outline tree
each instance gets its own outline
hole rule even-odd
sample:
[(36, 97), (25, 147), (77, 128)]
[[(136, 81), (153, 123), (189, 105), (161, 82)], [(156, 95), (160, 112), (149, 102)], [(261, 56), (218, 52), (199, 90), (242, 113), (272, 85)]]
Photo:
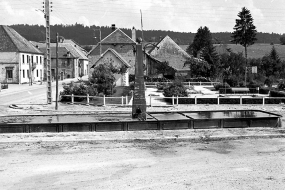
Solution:
[(169, 62), (166, 61), (164, 62), (157, 63), (155, 67), (156, 67), (157, 73), (158, 74), (162, 74), (163, 76), (169, 72), (171, 72), (173, 69), (169, 66)]
[(283, 45), (285, 45), (285, 35), (281, 36), (279, 40), (280, 40), (280, 44)]
[(195, 67), (201, 71), (194, 71), (195, 68), (191, 68), (191, 72), (194, 73), (198, 73), (203, 74), (204, 77), (211, 77), (215, 78), (217, 73), (216, 67), (217, 69), (219, 62), (219, 57), (212, 42), (212, 36), (210, 31), (208, 27), (204, 26), (206, 27), (201, 27), (198, 29), (193, 41), (188, 47), (186, 51), (191, 55), (192, 55), (197, 58), (201, 58), (207, 62), (207, 64), (204, 63), (202, 66), (203, 66), (202, 70), (197, 67)]
[(245, 50), (245, 84), (246, 86), (247, 68), (247, 47), (253, 44), (258, 39), (256, 38), (255, 37), (257, 32), (256, 28), (253, 23), (253, 19), (250, 12), (247, 8), (243, 7), (241, 12), (238, 13), (238, 15), (239, 19), (236, 19), (236, 24), (234, 28), (234, 33), (233, 31), (232, 35), (233, 40), (231, 41), (237, 44), (239, 43), (240, 45), (244, 46)]
[(89, 80), (90, 83), (93, 84), (94, 87), (97, 88), (98, 93), (102, 93), (106, 95), (108, 95), (112, 94), (112, 90), (114, 85), (115, 79), (114, 75), (110, 68), (102, 64), (99, 64), (99, 65), (95, 67), (91, 77)]

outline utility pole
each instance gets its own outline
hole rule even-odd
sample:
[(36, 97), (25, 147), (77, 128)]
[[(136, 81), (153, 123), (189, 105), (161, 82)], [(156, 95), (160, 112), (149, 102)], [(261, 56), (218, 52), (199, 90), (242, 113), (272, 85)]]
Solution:
[(50, 43), (50, 4), (49, 0), (45, 0), (45, 10), (46, 28), (46, 65), (47, 83), (47, 104), (52, 104), (52, 91), (51, 68), (51, 60)]
[[(101, 40), (101, 28), (97, 29), (94, 29), (94, 33), (96, 30), (99, 30), (99, 36), (100, 34), (99, 39), (100, 37), (99, 41), (100, 39), (99, 43), (100, 53), (100, 58), (102, 54)], [(95, 37), (96, 39), (96, 36)]]
[(58, 45), (59, 37), (57, 32), (56, 37), (56, 75), (55, 73), (56, 77), (55, 75), (56, 79), (56, 99), (55, 110), (58, 110)]

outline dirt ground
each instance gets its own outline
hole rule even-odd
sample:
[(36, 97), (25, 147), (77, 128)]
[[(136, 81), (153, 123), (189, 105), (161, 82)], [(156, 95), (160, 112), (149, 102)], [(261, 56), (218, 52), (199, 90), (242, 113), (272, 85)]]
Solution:
[(105, 141), (100, 143), (96, 142), (85, 143), (81, 142), (47, 142), (25, 143), (0, 143), (0, 182), (2, 190), (11, 189), (15, 190), (38, 189), (130, 189), (218, 189), (262, 189), (283, 190), (285, 186), (285, 139), (276, 138), (274, 139), (253, 139), (194, 142), (158, 141), (136, 141), (125, 143)]

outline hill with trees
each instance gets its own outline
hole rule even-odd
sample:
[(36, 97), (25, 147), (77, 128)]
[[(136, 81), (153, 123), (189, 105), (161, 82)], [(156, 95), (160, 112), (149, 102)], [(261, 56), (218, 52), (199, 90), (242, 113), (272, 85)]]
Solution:
[[(93, 29), (98, 29), (101, 27), (93, 25), (89, 27), (78, 24), (72, 25), (51, 25), (51, 38), (53, 41), (56, 37), (56, 33), (57, 33), (67, 39), (71, 39), (75, 40), (78, 44), (83, 45), (94, 45), (98, 43), (99, 39), (99, 31)], [(144, 31), (144, 41), (156, 42), (167, 35), (171, 37), (177, 44), (182, 45), (186, 45), (190, 43), (194, 40), (195, 33), (177, 32), (172, 31), (154, 30), (148, 30)], [(45, 41), (45, 27), (42, 25), (11, 25), (10, 27), (14, 28), (16, 31), (28, 40), (33, 41)], [(257, 40), (256, 43), (280, 44), (280, 38), (282, 35), (274, 33), (264, 33), (258, 32), (256, 36)], [(230, 44), (231, 36), (232, 36), (231, 32), (219, 32), (217, 33), (212, 33), (213, 44)], [(107, 26), (102, 26), (101, 29), (102, 35), (102, 39), (111, 33), (111, 27)], [(131, 29), (127, 28), (121, 28), (122, 31), (131, 37)], [(141, 31), (137, 29), (137, 37), (141, 37)]]

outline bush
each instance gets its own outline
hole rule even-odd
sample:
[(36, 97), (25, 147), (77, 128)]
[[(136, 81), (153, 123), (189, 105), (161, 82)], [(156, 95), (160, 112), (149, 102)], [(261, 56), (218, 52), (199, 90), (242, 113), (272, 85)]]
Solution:
[(285, 81), (283, 80), (279, 82), (277, 86), (277, 89), (280, 90), (285, 90)]
[(285, 97), (285, 92), (272, 90), (271, 92), (270, 90), (270, 97)]
[(230, 89), (230, 85), (227, 83), (217, 83), (219, 84), (215, 84), (214, 87), (217, 92), (220, 88), (222, 88), (225, 89), (223, 88)]
[(156, 85), (158, 90), (164, 90), (164, 88), (167, 88), (168, 84), (163, 82), (158, 82), (160, 83), (156, 83), (158, 84)]
[[(64, 85), (63, 88), (64, 90), (60, 92), (60, 95), (70, 95), (74, 94), (75, 95), (86, 96), (88, 93), (91, 96), (96, 96), (97, 94), (97, 90), (96, 88), (92, 86), (88, 86), (83, 83), (75, 84), (77, 83), (72, 82), (71, 83)], [(61, 101), (71, 101), (71, 97), (67, 97), (63, 96), (61, 97)], [(87, 98), (80, 97), (76, 97), (75, 96), (74, 101), (82, 101)]]
[(187, 94), (186, 89), (181, 81), (176, 80), (172, 83), (169, 83), (167, 87), (165, 88), (164, 89), (163, 95), (166, 97), (178, 96), (179, 97), (187, 97)]
[(260, 88), (259, 89), (259, 94), (268, 94), (270, 90), (270, 88), (262, 87)]

